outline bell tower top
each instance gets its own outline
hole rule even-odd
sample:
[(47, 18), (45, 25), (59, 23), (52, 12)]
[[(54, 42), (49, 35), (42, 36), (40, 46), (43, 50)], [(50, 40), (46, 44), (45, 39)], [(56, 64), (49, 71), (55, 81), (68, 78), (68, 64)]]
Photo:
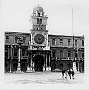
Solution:
[(34, 9), (33, 7), (33, 16), (39, 16), (37, 17), (41, 16), (44, 16), (44, 12), (43, 8), (38, 5), (38, 7), (37, 5)]
[(32, 30), (38, 30), (36, 31), (40, 30), (42, 31), (45, 30), (46, 32), (47, 19), (48, 18), (45, 14), (44, 16), (44, 11), (42, 7), (38, 5), (38, 7), (37, 5), (34, 9), (33, 7), (33, 12), (31, 16)]

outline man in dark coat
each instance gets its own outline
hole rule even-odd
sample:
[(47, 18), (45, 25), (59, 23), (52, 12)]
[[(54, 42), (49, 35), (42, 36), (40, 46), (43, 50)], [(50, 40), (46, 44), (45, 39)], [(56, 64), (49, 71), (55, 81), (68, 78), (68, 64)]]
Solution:
[(71, 70), (69, 68), (68, 73), (70, 80), (71, 78)]
[(65, 71), (63, 68), (62, 73), (62, 77), (64, 80), (64, 75)]
[(72, 69), (71, 73), (72, 75), (73, 80), (74, 78), (74, 74), (75, 74), (73, 69)]

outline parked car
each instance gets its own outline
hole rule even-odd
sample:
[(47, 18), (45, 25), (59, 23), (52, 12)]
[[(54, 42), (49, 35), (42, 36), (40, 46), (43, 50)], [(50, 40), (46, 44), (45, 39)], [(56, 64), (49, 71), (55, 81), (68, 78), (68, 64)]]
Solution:
[(62, 70), (58, 68), (57, 68), (52, 71), (54, 72), (61, 72)]

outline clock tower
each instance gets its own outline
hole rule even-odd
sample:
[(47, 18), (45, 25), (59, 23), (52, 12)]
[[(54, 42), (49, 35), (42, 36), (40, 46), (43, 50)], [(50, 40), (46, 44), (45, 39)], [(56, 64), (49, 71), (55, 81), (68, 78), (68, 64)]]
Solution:
[[(48, 17), (44, 14), (44, 12), (43, 8), (38, 5), (37, 7), (33, 8), (33, 12), (31, 16), (31, 20), (32, 28), (30, 31), (31, 31), (31, 39), (29, 43), (29, 52), (28, 50), (30, 59), (29, 62), (30, 60), (30, 65), (28, 65), (28, 67), (30, 66), (30, 70), (39, 71), (46, 71), (51, 70), (50, 64), (50, 60), (51, 56), (50, 46), (48, 46), (48, 30), (46, 30), (47, 20)], [(29, 68), (27, 69), (29, 72)]]
[(48, 46), (48, 30), (46, 30), (47, 20), (48, 17), (45, 15), (44, 16), (44, 12), (43, 8), (38, 5), (37, 7), (33, 8), (33, 12), (31, 16), (31, 22), (32, 26), (31, 33), (31, 44), (32, 48), (36, 49), (41, 48), (39, 49), (45, 50), (49, 48), (47, 48)]

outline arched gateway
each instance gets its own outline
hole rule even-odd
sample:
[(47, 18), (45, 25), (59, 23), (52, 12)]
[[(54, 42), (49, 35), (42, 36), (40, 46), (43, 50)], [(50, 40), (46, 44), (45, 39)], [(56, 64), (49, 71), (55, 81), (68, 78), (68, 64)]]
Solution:
[(43, 55), (36, 55), (34, 58), (33, 63), (34, 61), (34, 70), (37, 71), (43, 71), (44, 62), (45, 60)]

